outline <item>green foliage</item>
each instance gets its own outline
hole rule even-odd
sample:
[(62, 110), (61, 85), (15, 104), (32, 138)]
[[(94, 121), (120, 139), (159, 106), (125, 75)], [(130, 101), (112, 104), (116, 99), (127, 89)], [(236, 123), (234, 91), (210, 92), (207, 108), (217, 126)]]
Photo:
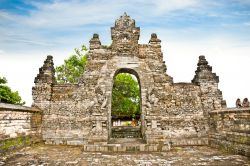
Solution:
[(140, 114), (140, 92), (139, 85), (135, 78), (130, 74), (126, 73), (119, 73), (115, 78), (113, 87), (112, 92), (112, 115), (121, 116), (126, 116), (133, 117), (136, 115)]
[(7, 84), (7, 79), (4, 77), (0, 77), (0, 102), (14, 104), (24, 105), (25, 103), (21, 98), (18, 92), (16, 91), (17, 92), (12, 92), (10, 87), (9, 87), (4, 84)]
[(7, 79), (5, 77), (1, 78), (0, 76), (0, 84), (6, 84), (7, 83)]
[(111, 45), (102, 45), (102, 48), (106, 49), (110, 49), (111, 47)]
[(29, 136), (17, 136), (19, 137), (8, 139), (6, 139), (0, 140), (0, 151), (7, 152), (5, 151), (16, 149), (26, 145), (30, 145), (31, 143), (31, 137)]
[(68, 58), (69, 59), (64, 60), (64, 64), (60, 66), (56, 67), (55, 72), (56, 70), (56, 76), (57, 82), (62, 83), (77, 83), (81, 74), (84, 72), (87, 60), (87, 55), (88, 51), (85, 45), (82, 45), (81, 49), (77, 48), (75, 48), (75, 53)]

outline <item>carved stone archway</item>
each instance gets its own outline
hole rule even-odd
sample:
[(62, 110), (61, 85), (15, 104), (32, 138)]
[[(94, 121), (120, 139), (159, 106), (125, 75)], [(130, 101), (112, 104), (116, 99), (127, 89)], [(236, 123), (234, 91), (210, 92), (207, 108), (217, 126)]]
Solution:
[[(95, 33), (90, 41), (88, 62), (85, 70), (77, 84), (58, 84), (55, 80), (52, 56), (48, 56), (35, 79), (35, 85), (32, 90), (34, 105), (43, 110), (42, 139), (49, 144), (58, 144), (81, 145), (91, 146), (98, 145), (106, 147), (110, 138), (111, 114), (111, 103), (113, 79), (116, 74), (123, 71), (134, 74), (140, 82), (141, 92), (141, 114), (142, 136), (145, 141), (145, 150), (158, 151), (164, 150), (164, 146), (170, 142), (179, 145), (204, 145), (208, 143), (208, 112), (222, 107), (224, 102), (222, 98), (222, 94), (218, 87), (219, 79), (208, 64), (204, 56), (200, 56), (196, 72), (192, 82), (186, 83), (174, 83), (172, 77), (166, 73), (167, 68), (163, 59), (163, 54), (161, 50), (161, 41), (155, 33), (152, 34), (148, 44), (139, 44), (140, 28), (135, 26), (135, 21), (125, 14), (117, 20), (111, 30), (112, 43), (110, 47), (102, 46), (98, 35)], [(99, 147), (96, 147), (97, 152)]]
[[(138, 82), (140, 94), (140, 121), (143, 121), (142, 113), (141, 94), (141, 87), (140, 78), (137, 72), (134, 70), (130, 68), (119, 68), (115, 73), (113, 77), (113, 83), (114, 85), (114, 81), (117, 75), (121, 73), (127, 73), (132, 75), (135, 76)], [(130, 137), (140, 137), (145, 134), (143, 133), (141, 128), (142, 126), (138, 127), (118, 127), (116, 130), (120, 131), (123, 130), (125, 132), (130, 132)], [(112, 105), (111, 108), (109, 112), (109, 120), (110, 124), (109, 129), (109, 138), (114, 138), (114, 134), (110, 133), (112, 132)], [(139, 129), (140, 133), (135, 134), (137, 133)], [(111, 106), (112, 104), (112, 98), (111, 100)], [(120, 130), (118, 129), (120, 128)], [(138, 136), (139, 135), (141, 136)]]

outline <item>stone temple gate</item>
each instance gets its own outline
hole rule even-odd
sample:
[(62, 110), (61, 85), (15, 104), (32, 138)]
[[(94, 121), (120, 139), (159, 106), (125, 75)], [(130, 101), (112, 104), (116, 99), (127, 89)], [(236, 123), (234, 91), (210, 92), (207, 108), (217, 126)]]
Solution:
[(123, 72), (134, 74), (139, 80), (141, 92), (141, 124), (140, 129), (142, 142), (138, 148), (142, 151), (147, 149), (153, 151), (165, 151), (169, 142), (175, 145), (208, 145), (209, 121), (208, 112), (224, 107), (226, 104), (222, 97), (222, 93), (218, 88), (219, 79), (208, 64), (204, 56), (200, 56), (193, 80), (189, 83), (174, 83), (172, 77), (166, 73), (167, 68), (163, 59), (163, 54), (161, 50), (161, 41), (156, 34), (152, 34), (148, 44), (138, 44), (140, 33), (140, 28), (135, 26), (135, 21), (125, 14), (115, 21), (115, 25), (111, 29), (112, 44), (109, 48), (102, 46), (98, 35), (95, 33), (89, 43), (89, 53), (86, 69), (79, 80), (78, 84), (60, 84), (56, 82), (52, 56), (48, 56), (35, 79), (35, 85), (32, 90), (34, 103), (32, 104), (43, 111), (42, 128), (42, 138), (47, 144), (53, 144), (84, 145), (86, 150), (103, 150), (100, 148), (109, 148), (115, 138), (112, 138), (111, 105), (112, 90), (114, 77), (119, 73)]

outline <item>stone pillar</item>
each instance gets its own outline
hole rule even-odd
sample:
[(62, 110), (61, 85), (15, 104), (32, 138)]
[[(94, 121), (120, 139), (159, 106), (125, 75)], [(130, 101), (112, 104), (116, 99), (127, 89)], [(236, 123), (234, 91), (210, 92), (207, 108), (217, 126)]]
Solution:
[(39, 74), (38, 72), (37, 76), (34, 81), (35, 85), (32, 89), (33, 103), (34, 106), (36, 106), (42, 110), (43, 110), (43, 114), (49, 114), (49, 107), (51, 99), (52, 93), (52, 85), (56, 83), (55, 76), (55, 70), (54, 68), (53, 57), (51, 56), (49, 54), (44, 62), (43, 66), (39, 69)]
[(222, 107), (226, 107), (226, 102), (223, 100), (222, 93), (218, 88), (219, 78), (216, 74), (217, 73), (212, 73), (212, 67), (210, 66), (205, 58), (205, 56), (199, 56), (199, 61), (197, 65), (197, 70), (194, 72), (196, 73), (192, 81), (192, 83), (193, 83), (200, 86), (201, 94), (201, 98), (203, 105), (204, 114), (207, 115), (210, 111), (222, 108)]

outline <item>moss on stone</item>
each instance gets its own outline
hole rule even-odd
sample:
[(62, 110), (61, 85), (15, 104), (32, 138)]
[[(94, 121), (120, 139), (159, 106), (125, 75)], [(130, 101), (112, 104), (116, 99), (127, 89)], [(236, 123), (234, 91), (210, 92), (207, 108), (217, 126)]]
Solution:
[(31, 137), (29, 136), (20, 136), (18, 137), (9, 139), (1, 140), (0, 141), (0, 152), (2, 152), (2, 153), (7, 151), (10, 150), (16, 149), (26, 145), (30, 145), (31, 143)]
[(238, 142), (242, 144), (250, 144), (250, 138), (246, 136), (240, 136), (237, 141)]

